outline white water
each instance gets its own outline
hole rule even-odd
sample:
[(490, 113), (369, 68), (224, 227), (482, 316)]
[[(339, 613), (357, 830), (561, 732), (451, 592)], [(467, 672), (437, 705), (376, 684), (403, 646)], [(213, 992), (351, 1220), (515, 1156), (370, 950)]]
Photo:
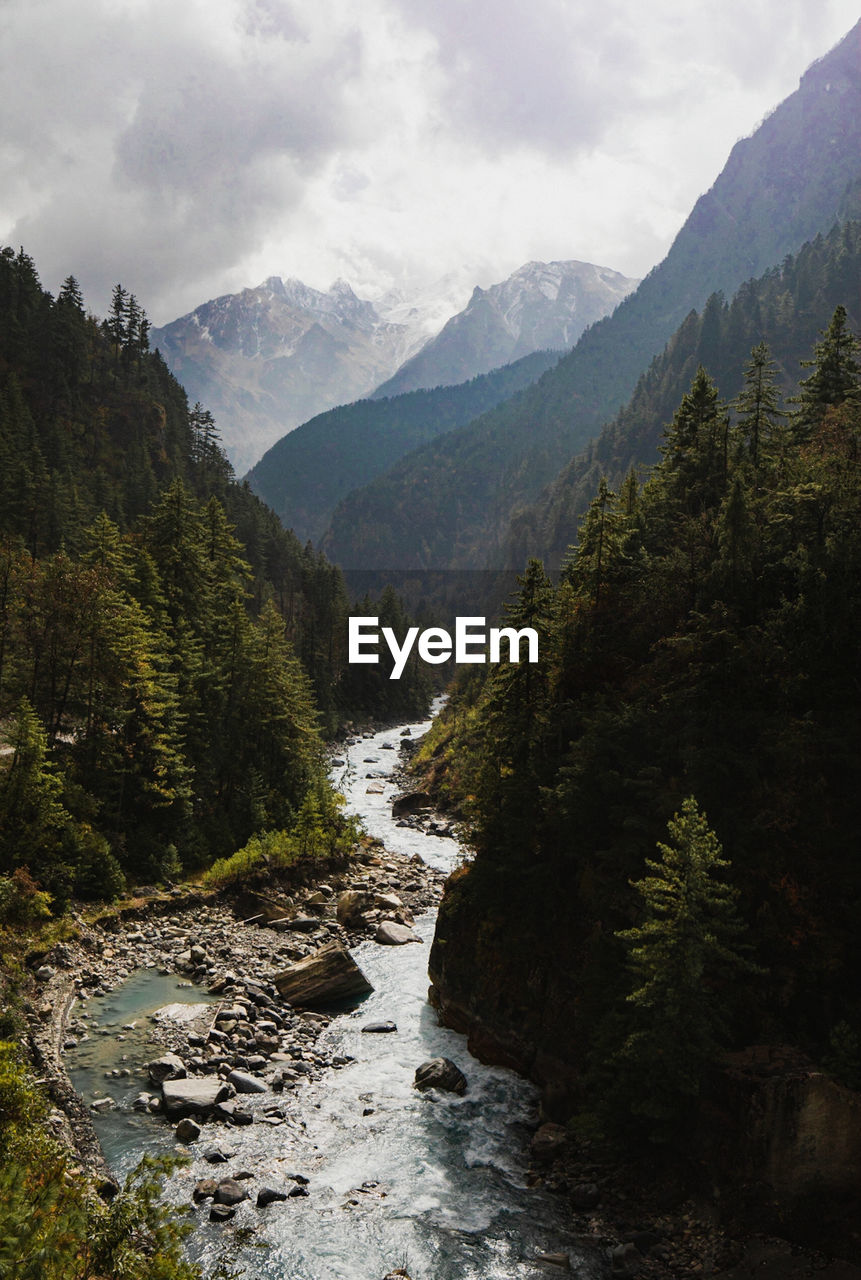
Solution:
[[(197, 1152), (216, 1144), (236, 1152), (228, 1164), (212, 1166), (199, 1159), (172, 1179), (170, 1197), (186, 1205), (196, 1179), (250, 1170), (252, 1201), (241, 1203), (232, 1226), (208, 1224), (208, 1203), (199, 1210), (190, 1248), (192, 1255), (213, 1264), (234, 1234), (230, 1255), (243, 1265), (250, 1280), (381, 1280), (392, 1268), (405, 1266), (413, 1280), (525, 1280), (558, 1272), (537, 1261), (538, 1252), (567, 1252), (580, 1275), (599, 1274), (598, 1259), (584, 1257), (564, 1231), (564, 1206), (551, 1197), (525, 1187), (527, 1140), (537, 1118), (535, 1089), (510, 1071), (482, 1066), (468, 1056), (464, 1037), (441, 1027), (427, 1001), (427, 960), (436, 915), (431, 912), (415, 921), (423, 943), (389, 948), (367, 941), (353, 952), (376, 990), (358, 1009), (335, 1018), (322, 1037), (333, 1053), (350, 1054), (357, 1060), (282, 1098), (288, 1120), (274, 1128), (262, 1123), (234, 1130), (206, 1125)], [(396, 764), (400, 729), (380, 733), (351, 746), (334, 779), (370, 834), (381, 837), (389, 849), (420, 856), (441, 870), (452, 867), (462, 854), (456, 842), (397, 826), (391, 817), (392, 782), (383, 795), (367, 794), (367, 771), (391, 772)], [(416, 1066), (436, 1055), (451, 1057), (466, 1074), (470, 1085), (464, 1097), (440, 1093), (420, 1094), (411, 1087)], [(160, 1142), (172, 1147), (171, 1127), (146, 1117), (146, 1137), (139, 1128), (128, 1131), (124, 1147), (118, 1148), (114, 1116), (110, 1147), (118, 1169), (126, 1170), (142, 1150)], [(252, 1202), (260, 1185), (289, 1190), (291, 1172), (308, 1177), (310, 1195), (257, 1210)], [(362, 1034), (364, 1024), (390, 1019), (397, 1023), (397, 1034)], [(257, 1112), (280, 1098), (268, 1094), (250, 1102)], [(248, 1240), (241, 1238), (242, 1227), (255, 1228)], [(414, 737), (429, 725), (410, 725)]]

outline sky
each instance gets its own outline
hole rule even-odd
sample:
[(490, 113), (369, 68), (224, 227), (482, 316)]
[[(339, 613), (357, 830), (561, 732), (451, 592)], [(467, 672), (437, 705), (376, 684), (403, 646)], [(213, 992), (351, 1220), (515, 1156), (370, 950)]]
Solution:
[(662, 259), (696, 199), (715, 180), (733, 145), (795, 88), (807, 65), (827, 52), (860, 19), (860, 0), (619, 0), (227, 0), (0, 0), (0, 242), (25, 247), (52, 293), (70, 272), (78, 278), (90, 309), (104, 315), (116, 281), (135, 293), (155, 324), (163, 324), (214, 296), (258, 284), (269, 275), (294, 276), (319, 289), (342, 277), (362, 296), (426, 288), (447, 274), (487, 287), (530, 260), (581, 259), (639, 277)]

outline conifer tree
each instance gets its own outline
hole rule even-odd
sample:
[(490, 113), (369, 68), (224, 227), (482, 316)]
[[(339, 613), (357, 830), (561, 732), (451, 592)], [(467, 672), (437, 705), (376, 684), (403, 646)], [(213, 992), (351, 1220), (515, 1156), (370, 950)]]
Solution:
[(688, 798), (668, 824), (669, 843), (658, 843), (659, 859), (647, 859), (648, 874), (634, 885), (643, 902), (643, 923), (616, 935), (628, 946), (633, 988), (627, 999), (630, 1007), (629, 1031), (617, 1060), (622, 1088), (627, 1090), (630, 1113), (645, 1119), (653, 1139), (664, 1140), (685, 1117), (692, 1102), (699, 1096), (705, 1069), (726, 1043), (730, 1027), (732, 978), (754, 968), (745, 955), (742, 923), (736, 910), (737, 891), (721, 877), (731, 865), (722, 855), (722, 847), (693, 796)]

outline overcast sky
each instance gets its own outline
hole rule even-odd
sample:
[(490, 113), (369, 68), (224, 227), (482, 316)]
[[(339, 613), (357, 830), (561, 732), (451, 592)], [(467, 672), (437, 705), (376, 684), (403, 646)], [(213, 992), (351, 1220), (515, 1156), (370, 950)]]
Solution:
[(795, 88), (806, 66), (833, 46), (861, 17), (857, 0), (570, 0), (161, 0), (0, 0), (0, 241), (25, 246), (52, 292), (69, 272), (78, 276), (90, 307), (103, 314), (116, 280), (136, 293), (155, 323), (166, 322), (209, 298), (278, 274), (324, 288), (341, 275), (366, 297), (392, 286), (412, 286), (461, 269), (486, 286), (531, 259), (579, 258), (639, 276), (661, 259), (698, 195), (712, 184), (734, 143)]

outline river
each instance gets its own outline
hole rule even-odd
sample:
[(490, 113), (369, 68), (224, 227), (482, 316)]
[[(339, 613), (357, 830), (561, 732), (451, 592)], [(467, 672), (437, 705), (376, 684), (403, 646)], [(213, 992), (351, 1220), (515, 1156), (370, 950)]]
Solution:
[[(595, 1277), (604, 1270), (595, 1256), (585, 1256), (564, 1228), (564, 1208), (558, 1199), (525, 1185), (528, 1138), (537, 1121), (537, 1097), (532, 1085), (507, 1070), (482, 1066), (467, 1054), (464, 1036), (440, 1027), (427, 1001), (427, 960), (436, 915), (429, 913), (415, 920), (422, 943), (390, 948), (366, 941), (352, 953), (376, 989), (359, 1007), (334, 1019), (321, 1038), (334, 1052), (356, 1060), (297, 1090), (284, 1104), (286, 1119), (277, 1128), (261, 1122), (235, 1130), (206, 1125), (191, 1165), (171, 1177), (169, 1198), (186, 1205), (196, 1180), (248, 1169), (258, 1185), (283, 1186), (294, 1172), (308, 1179), (308, 1195), (258, 1210), (252, 1200), (243, 1202), (231, 1226), (210, 1224), (203, 1210), (188, 1245), (191, 1255), (212, 1266), (225, 1249), (250, 1280), (378, 1280), (399, 1266), (414, 1280), (527, 1280), (559, 1271), (536, 1259), (541, 1252), (568, 1254), (578, 1275)], [(129, 1080), (105, 1077), (106, 1064), (142, 1060), (148, 1013), (166, 1001), (201, 1000), (199, 991), (153, 972), (139, 974), (100, 1003), (101, 1032), (80, 1048), (69, 1074), (84, 1097), (106, 1088), (120, 1103), (118, 1110), (95, 1118), (107, 1157), (117, 1173), (126, 1173), (144, 1151), (174, 1150), (172, 1127), (156, 1117), (129, 1113)], [(393, 851), (419, 855), (438, 869), (451, 869), (463, 855), (457, 841), (398, 826), (390, 814), (395, 785), (388, 780), (398, 761), (401, 727), (359, 740), (346, 748), (332, 777), (368, 830)], [(467, 1094), (420, 1094), (411, 1086), (417, 1065), (437, 1055), (452, 1058), (469, 1078)], [(214, 1168), (196, 1156), (215, 1143), (232, 1151), (229, 1163)], [(361, 1027), (376, 1020), (394, 1020), (398, 1034), (364, 1035)], [(383, 793), (368, 793), (368, 772), (382, 775)], [(407, 726), (414, 737), (430, 727), (427, 722)], [(269, 1094), (255, 1108), (274, 1102)]]

